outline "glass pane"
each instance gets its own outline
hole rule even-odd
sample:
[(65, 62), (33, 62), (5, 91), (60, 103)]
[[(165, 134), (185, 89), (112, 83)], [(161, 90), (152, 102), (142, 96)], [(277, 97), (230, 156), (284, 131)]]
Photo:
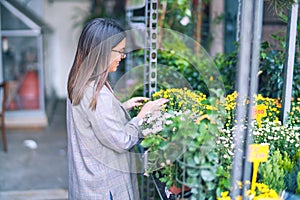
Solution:
[(145, 6), (145, 0), (128, 0), (126, 4), (126, 9), (136, 9), (141, 8)]
[(1, 25), (2, 30), (26, 30), (31, 29), (18, 18), (5, 7), (1, 5)]
[(39, 67), (37, 43), (37, 39), (34, 37), (2, 37), (2, 46), (3, 68), (4, 80), (9, 81), (9, 90), (7, 106), (7, 110), (35, 110), (40, 108), (40, 104), (39, 99), (40, 99), (39, 76)]

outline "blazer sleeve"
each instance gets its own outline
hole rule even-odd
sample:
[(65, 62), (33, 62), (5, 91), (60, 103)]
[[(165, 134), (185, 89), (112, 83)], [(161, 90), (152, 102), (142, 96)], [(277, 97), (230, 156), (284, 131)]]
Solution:
[(129, 120), (126, 117), (126, 115), (120, 104), (113, 95), (106, 92), (101, 92), (98, 98), (96, 110), (90, 112), (93, 112), (93, 116), (91, 120), (93, 130), (96, 136), (101, 143), (105, 146), (120, 153), (126, 152), (139, 142), (142, 137), (141, 131), (138, 123), (140, 119), (136, 117)]

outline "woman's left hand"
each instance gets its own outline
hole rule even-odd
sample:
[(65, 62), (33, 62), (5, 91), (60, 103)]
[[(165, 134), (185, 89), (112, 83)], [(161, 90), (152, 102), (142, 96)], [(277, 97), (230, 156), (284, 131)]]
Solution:
[(143, 103), (141, 102), (146, 101), (150, 99), (146, 97), (134, 97), (130, 99), (123, 103), (122, 104), (125, 109), (129, 111), (130, 110), (137, 106), (143, 105), (141, 104)]

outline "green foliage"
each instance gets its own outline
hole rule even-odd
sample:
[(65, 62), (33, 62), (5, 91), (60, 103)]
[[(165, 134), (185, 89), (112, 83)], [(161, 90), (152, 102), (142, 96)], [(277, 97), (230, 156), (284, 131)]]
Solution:
[(216, 194), (219, 198), (220, 197), (222, 192), (225, 191), (229, 191), (230, 189), (231, 184), (230, 183), (230, 170), (225, 170), (223, 166), (221, 164), (217, 169), (216, 175), (218, 180), (218, 185), (216, 190)]
[(264, 94), (262, 95), (270, 97), (275, 98), (280, 97), (282, 96), (283, 84), (283, 76), (284, 56), (283, 51), (275, 50), (268, 50), (269, 46), (270, 45), (266, 42), (262, 44), (261, 59), (260, 66), (259, 71), (260, 69), (259, 84), (259, 93)]
[(187, 17), (191, 22), (192, 20), (191, 1), (185, 0), (161, 0), (161, 3), (166, 2), (167, 2), (166, 15), (164, 16), (165, 18), (163, 22), (162, 27), (167, 28), (181, 32), (183, 32), (189, 35), (192, 35), (193, 29), (193, 24), (189, 23), (185, 26), (184, 26), (179, 22), (183, 19), (181, 18)]
[(223, 81), (225, 88), (226, 94), (229, 94), (234, 92), (235, 90), (236, 74), (237, 64), (237, 52), (231, 52), (233, 53), (223, 54), (218, 54), (214, 59), (214, 61), (219, 71), (222, 76)]
[(298, 194), (300, 194), (300, 159), (298, 159), (296, 163), (294, 165), (291, 171), (289, 173), (288, 172), (284, 178), (285, 184), (287, 188), (287, 191)]
[(186, 79), (187, 79), (193, 88), (197, 88), (197, 85), (202, 81), (198, 80), (200, 77), (196, 70), (193, 70), (192, 66), (187, 59), (183, 58), (179, 58), (174, 55), (175, 52), (174, 51), (168, 52), (164, 51), (159, 54), (158, 59), (159, 60), (161, 61), (160, 64), (169, 66), (175, 70), (176, 71), (181, 73), (182, 72), (185, 78)]
[[(261, 60), (260, 69), (262, 73), (259, 80), (260, 81), (259, 92), (269, 97), (281, 97), (283, 88), (283, 81), (284, 65), (286, 54), (286, 36), (281, 36), (277, 33), (272, 34), (273, 39), (277, 41), (278, 45), (275, 50), (267, 41), (262, 43), (261, 52)], [(296, 98), (300, 96), (300, 62), (299, 58), (300, 52), (300, 35), (298, 34), (296, 40), (296, 52), (294, 65), (293, 82), (292, 96)], [(279, 4), (284, 8), (288, 8), (296, 1), (292, 0), (286, 1), (284, 0), (277, 0), (279, 6)], [(285, 23), (289, 22), (287, 16), (281, 13), (279, 15), (283, 22)], [(297, 29), (298, 33), (300, 31), (300, 22), (298, 19)]]
[[(175, 51), (171, 51), (159, 50), (158, 55), (158, 61), (159, 65), (168, 66), (168, 71), (173, 72), (175, 71), (182, 75), (184, 79), (186, 79), (189, 84), (192, 88), (191, 89), (200, 91), (203, 93), (208, 94), (209, 92), (203, 78), (200, 73), (191, 62), (191, 57), (185, 57), (181, 56)], [(181, 50), (179, 51), (186, 51), (183, 49), (188, 47), (183, 47), (179, 49)], [(162, 73), (163, 76), (166, 77), (167, 73)]]
[(289, 116), (287, 122), (287, 123), (292, 126), (296, 126), (300, 128), (300, 98), (299, 98), (296, 100), (292, 101), (291, 106), (291, 113), (290, 111)]
[(192, 189), (192, 199), (208, 199), (210, 198), (215, 199), (217, 185), (217, 171), (219, 164), (219, 156), (216, 150), (216, 146), (213, 140), (214, 136), (213, 134), (218, 130), (215, 124), (212, 124), (210, 120), (202, 120), (199, 125), (198, 131), (191, 134), (183, 134), (181, 139), (187, 144), (186, 149), (182, 157), (178, 158), (177, 161), (182, 169), (182, 173), (177, 174), (177, 180), (178, 180)]
[(141, 145), (147, 149), (148, 155), (148, 170), (160, 168), (156, 174), (160, 181), (166, 183), (167, 187), (176, 184), (181, 184), (190, 187), (192, 195), (191, 199), (216, 199), (216, 190), (220, 191), (229, 188), (229, 184), (228, 180), (229, 175), (227, 171), (220, 166), (219, 157), (215, 138), (218, 134), (218, 126), (222, 126), (221, 116), (222, 114), (222, 107), (220, 100), (213, 97), (206, 98), (206, 96), (200, 93), (185, 89), (171, 88), (173, 89), (163, 90), (153, 94), (153, 98), (168, 98), (169, 100), (164, 110), (167, 114), (166, 120), (160, 117), (155, 118), (153, 113), (151, 117), (152, 121), (147, 118), (142, 126), (147, 128), (142, 131), (149, 130), (148, 122), (156, 124), (158, 119), (164, 127), (157, 132), (151, 128), (150, 132), (156, 132), (156, 134), (150, 134), (142, 141)]
[(283, 192), (281, 191), (285, 189), (285, 184), (284, 180), (285, 174), (285, 168), (289, 169), (292, 165), (292, 163), (286, 154), (285, 153), (283, 157), (280, 152), (278, 150), (274, 152), (266, 163), (261, 163), (261, 164), (259, 168), (259, 175), (260, 177), (258, 181), (267, 185), (278, 193)]
[(167, 188), (169, 188), (174, 185), (177, 187), (179, 187), (181, 186), (177, 183), (176, 182), (174, 183), (175, 178), (176, 180), (176, 176), (178, 168), (178, 163), (175, 162), (165, 166), (158, 171), (155, 172), (156, 179), (157, 177), (161, 182), (165, 183)]
[[(281, 97), (283, 88), (284, 78), (284, 65), (286, 54), (286, 36), (280, 36), (276, 33), (272, 35), (272, 36), (275, 41), (277, 41), (278, 46), (276, 48), (271, 46), (268, 41), (262, 42), (261, 47), (259, 73), (259, 82), (258, 93), (268, 97), (275, 98)], [(234, 52), (230, 54), (225, 54), (217, 55), (214, 60), (219, 70), (222, 75), (223, 81), (225, 85), (226, 93), (232, 93), (235, 89), (236, 72), (238, 56), (237, 52)], [(292, 96), (295, 98), (300, 97), (300, 42), (300, 34), (298, 34), (296, 40), (296, 51), (294, 67), (293, 82)], [(280, 14), (280, 16), (283, 22), (287, 23), (287, 16)], [(300, 20), (298, 20), (297, 31), (300, 32)], [(286, 0), (282, 0), (282, 3), (281, 4)]]

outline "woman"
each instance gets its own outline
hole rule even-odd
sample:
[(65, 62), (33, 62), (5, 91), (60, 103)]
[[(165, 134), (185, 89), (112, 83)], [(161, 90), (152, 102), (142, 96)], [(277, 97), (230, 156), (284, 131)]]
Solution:
[(143, 137), (139, 127), (139, 123), (146, 113), (158, 110), (166, 101), (166, 99), (161, 99), (154, 101), (150, 101), (146, 103), (136, 117), (131, 119), (127, 111), (138, 105), (147, 98), (141, 97), (135, 97), (122, 104), (119, 101), (115, 96), (111, 87), (108, 82), (108, 74), (117, 70), (120, 61), (126, 57), (124, 53), (126, 42), (126, 36), (124, 30), (112, 20), (98, 18), (90, 21), (84, 28), (79, 39), (77, 50), (74, 61), (68, 79), (67, 121), (68, 141), (69, 179), (69, 200), (75, 200), (79, 199), (86, 200), (90, 199), (105, 200), (111, 199), (118, 200), (135, 200), (139, 199), (136, 175), (137, 169), (135, 155), (131, 150)]

